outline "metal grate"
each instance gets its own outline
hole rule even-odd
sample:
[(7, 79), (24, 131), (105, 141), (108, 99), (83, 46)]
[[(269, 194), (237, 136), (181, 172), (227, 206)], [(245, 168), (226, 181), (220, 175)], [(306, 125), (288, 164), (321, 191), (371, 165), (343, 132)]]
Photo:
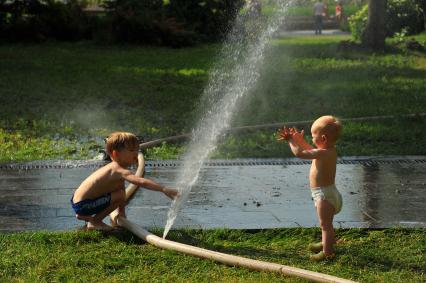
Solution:
[[(104, 161), (83, 161), (79, 160), (77, 161), (37, 161), (25, 163), (5, 164), (0, 164), (0, 170), (31, 170), (54, 169), (90, 168), (99, 168), (107, 163)], [(291, 159), (243, 159), (221, 160), (207, 160), (204, 164), (205, 167), (241, 166), (273, 166), (282, 165), (280, 166), (303, 165), (310, 164), (311, 162), (307, 160), (294, 159), (290, 158)], [(382, 164), (419, 164), (426, 163), (426, 157), (391, 157), (387, 158), (379, 157), (364, 157), (356, 158), (347, 157), (338, 159), (338, 164), (359, 164), (365, 166), (374, 166)], [(178, 167), (182, 166), (183, 162), (179, 160), (159, 160), (155, 161), (146, 161), (146, 167), (156, 168), (159, 167)]]

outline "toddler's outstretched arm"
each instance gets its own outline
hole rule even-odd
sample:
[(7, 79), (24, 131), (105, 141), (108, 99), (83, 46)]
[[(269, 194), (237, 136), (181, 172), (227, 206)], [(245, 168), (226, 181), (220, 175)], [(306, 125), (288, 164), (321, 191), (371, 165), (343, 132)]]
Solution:
[(303, 150), (309, 150), (314, 148), (313, 146), (306, 142), (306, 141), (304, 138), (304, 129), (302, 129), (299, 133), (296, 128), (292, 128), (291, 131), (291, 135), (289, 141), (291, 141), (291, 144), (297, 145), (299, 147)]
[(288, 141), (291, 150), (295, 156), (300, 158), (307, 159), (316, 159), (320, 157), (322, 153), (322, 150), (316, 149), (308, 143), (306, 141), (304, 138), (304, 132), (303, 128), (300, 132), (295, 128), (288, 128), (284, 127), (278, 131), (278, 136), (279, 134), (278, 140), (284, 140)]

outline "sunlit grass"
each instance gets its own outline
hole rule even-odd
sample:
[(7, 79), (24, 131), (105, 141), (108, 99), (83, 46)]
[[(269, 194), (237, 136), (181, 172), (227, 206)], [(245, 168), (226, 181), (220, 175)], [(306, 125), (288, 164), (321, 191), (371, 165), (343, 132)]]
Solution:
[[(130, 46), (99, 46), (85, 42), (77, 44), (61, 43), (51, 43), (40, 45), (0, 45), (0, 122), (3, 140), (14, 140), (17, 146), (15, 151), (11, 150), (9, 142), (0, 143), (0, 161), (60, 158), (91, 158), (102, 148), (102, 138), (112, 131), (119, 130), (130, 131), (145, 136), (146, 140), (190, 132), (203, 109), (198, 109), (198, 102), (208, 81), (211, 69), (219, 60), (220, 45), (205, 45), (192, 48), (176, 49)], [(351, 38), (344, 36), (301, 37), (287, 37), (275, 39), (266, 55), (257, 85), (241, 102), (232, 125), (236, 126), (307, 120), (312, 120), (321, 115), (330, 114), (343, 118), (384, 115), (400, 115), (424, 112), (426, 101), (426, 57), (424, 53), (398, 49), (384, 53), (373, 54), (361, 50), (339, 49), (339, 41)], [(218, 148), (229, 148), (213, 154), (218, 157), (284, 157), (275, 144), (270, 141), (273, 132), (262, 131), (251, 135), (246, 144), (239, 140), (245, 138), (236, 136), (224, 141)], [(378, 154), (396, 153), (403, 154), (425, 154), (424, 147), (415, 147), (405, 142), (396, 147), (380, 139), (372, 140), (366, 149), (361, 142), (363, 135), (346, 131), (355, 138), (346, 142), (341, 151), (341, 155)], [(174, 145), (163, 145), (160, 149), (150, 149), (148, 158), (177, 158), (185, 149)], [(414, 127), (419, 143), (426, 139), (419, 129), (425, 119), (413, 122), (403, 119), (403, 123), (392, 131), (396, 137), (406, 136), (405, 127)], [(366, 123), (381, 130), (380, 135), (385, 136), (394, 121)], [(415, 37), (420, 41), (425, 34)], [(351, 125), (344, 126), (350, 130)]]
[(162, 75), (189, 76), (207, 75), (207, 70), (203, 69), (178, 69), (180, 70), (172, 69), (163, 69), (155, 68), (133, 67), (119, 67), (121, 66), (113, 68), (113, 72), (122, 73), (146, 74)]
[[(249, 270), (244, 268), (230, 267), (211, 261), (160, 249), (144, 243), (127, 232), (116, 233), (103, 235), (97, 232), (30, 232), (14, 234), (0, 234), (0, 246), (2, 253), (0, 260), (0, 278), (6, 282), (38, 282), (43, 281), (54, 282), (58, 281), (103, 282), (130, 281), (141, 282), (306, 282), (302, 280), (277, 274)], [(217, 230), (176, 230), (169, 233), (170, 240), (225, 253), (307, 269), (361, 282), (421, 282), (425, 280), (425, 260), (426, 233), (424, 229), (397, 229), (375, 230), (360, 229), (336, 230), (336, 236), (340, 241), (337, 247), (337, 257), (333, 260), (321, 263), (309, 262), (307, 244), (320, 238), (320, 230), (316, 228), (293, 228), (289, 229), (273, 229), (254, 231), (215, 229)], [(160, 236), (162, 231), (153, 231)]]

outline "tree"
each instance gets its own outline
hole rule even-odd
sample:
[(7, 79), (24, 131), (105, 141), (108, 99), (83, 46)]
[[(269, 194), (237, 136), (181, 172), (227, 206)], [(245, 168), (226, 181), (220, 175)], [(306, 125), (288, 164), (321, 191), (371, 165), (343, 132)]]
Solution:
[(362, 36), (362, 44), (365, 46), (374, 50), (383, 50), (385, 46), (385, 41), (386, 33), (385, 28), (386, 6), (386, 0), (369, 0), (368, 7), (368, 19), (366, 28)]
[(426, 29), (426, 0), (417, 0), (417, 2), (421, 10), (423, 17), (423, 28)]

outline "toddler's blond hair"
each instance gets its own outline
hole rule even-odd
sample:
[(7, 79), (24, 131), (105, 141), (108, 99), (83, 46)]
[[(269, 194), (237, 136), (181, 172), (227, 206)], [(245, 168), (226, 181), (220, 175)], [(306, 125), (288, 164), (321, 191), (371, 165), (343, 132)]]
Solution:
[(335, 142), (340, 138), (342, 130), (342, 125), (340, 120), (334, 116), (330, 115), (326, 115), (319, 118), (314, 122), (313, 126), (317, 127), (317, 128), (320, 132), (325, 134), (331, 142)]

